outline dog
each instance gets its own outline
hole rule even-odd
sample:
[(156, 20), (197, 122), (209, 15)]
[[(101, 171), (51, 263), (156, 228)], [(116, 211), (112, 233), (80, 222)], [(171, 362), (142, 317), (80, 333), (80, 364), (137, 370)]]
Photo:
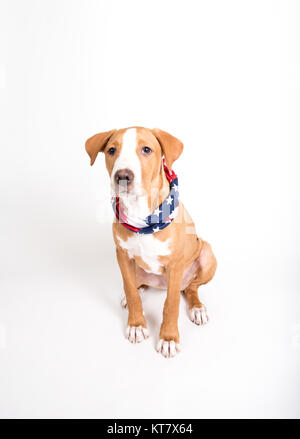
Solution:
[(105, 154), (106, 166), (110, 179), (113, 206), (116, 217), (112, 228), (118, 262), (122, 276), (125, 294), (122, 304), (128, 308), (127, 339), (133, 343), (139, 343), (149, 337), (140, 294), (141, 288), (153, 287), (167, 290), (157, 351), (167, 358), (173, 357), (180, 351), (178, 321), (181, 292), (186, 296), (190, 318), (196, 325), (204, 325), (209, 319), (205, 306), (200, 301), (198, 295), (198, 287), (210, 281), (215, 274), (217, 263), (210, 245), (197, 236), (194, 224), (190, 216), (179, 199), (178, 179), (172, 167), (183, 151), (183, 143), (177, 138), (163, 130), (135, 126), (127, 128), (102, 132), (91, 137), (86, 142), (85, 147), (93, 166), (99, 151)]

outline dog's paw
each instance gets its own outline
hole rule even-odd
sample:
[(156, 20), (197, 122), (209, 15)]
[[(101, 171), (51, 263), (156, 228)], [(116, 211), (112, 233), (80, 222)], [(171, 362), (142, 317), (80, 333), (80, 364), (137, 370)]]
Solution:
[(190, 320), (194, 323), (198, 325), (202, 325), (206, 324), (209, 320), (209, 317), (207, 313), (206, 309), (204, 305), (203, 304), (200, 308), (198, 307), (193, 307), (193, 308), (189, 310), (189, 314)]
[(127, 326), (126, 333), (126, 338), (132, 343), (139, 343), (148, 338), (149, 337), (149, 333), (148, 330), (140, 325), (141, 326)]
[(127, 308), (127, 302), (126, 297), (124, 294), (121, 298), (120, 304), (121, 302), (121, 307), (125, 309)]
[(164, 356), (166, 358), (170, 358), (175, 356), (180, 350), (179, 344), (175, 343), (175, 341), (166, 341), (162, 339), (160, 339), (158, 343), (156, 348), (157, 352)]

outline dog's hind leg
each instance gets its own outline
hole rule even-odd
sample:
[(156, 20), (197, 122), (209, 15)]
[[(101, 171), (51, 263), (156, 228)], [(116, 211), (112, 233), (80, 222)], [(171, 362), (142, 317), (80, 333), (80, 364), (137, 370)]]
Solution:
[(188, 304), (189, 308), (189, 317), (194, 323), (198, 325), (202, 325), (208, 322), (209, 318), (207, 313), (206, 308), (199, 299), (198, 292), (198, 286), (205, 284), (211, 280), (215, 273), (217, 264), (216, 259), (209, 244), (203, 240), (203, 244), (198, 258), (199, 266), (198, 272), (194, 278), (188, 286), (184, 289), (184, 293), (187, 299)]
[(199, 300), (198, 291), (199, 284), (192, 282), (184, 291), (188, 304), (189, 309), (188, 312), (190, 320), (194, 323), (198, 325), (203, 325), (209, 321), (209, 317), (205, 305)]

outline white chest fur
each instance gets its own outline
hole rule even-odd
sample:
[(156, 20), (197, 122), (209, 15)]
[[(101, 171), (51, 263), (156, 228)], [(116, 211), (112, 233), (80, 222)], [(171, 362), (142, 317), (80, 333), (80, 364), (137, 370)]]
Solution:
[(129, 258), (137, 257), (141, 257), (144, 262), (148, 265), (150, 269), (145, 271), (155, 274), (160, 274), (160, 268), (162, 264), (159, 261), (158, 256), (165, 256), (170, 254), (169, 243), (169, 239), (165, 241), (161, 241), (155, 237), (155, 234), (143, 235), (135, 233), (125, 241), (118, 236), (117, 237), (122, 248), (127, 250)]

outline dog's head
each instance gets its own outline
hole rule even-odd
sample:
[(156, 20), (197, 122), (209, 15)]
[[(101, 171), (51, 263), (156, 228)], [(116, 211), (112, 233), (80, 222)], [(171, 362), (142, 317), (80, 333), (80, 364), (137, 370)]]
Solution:
[(91, 166), (94, 163), (99, 152), (104, 152), (106, 160), (106, 166), (111, 179), (111, 185), (113, 193), (121, 195), (124, 193), (130, 193), (137, 196), (142, 195), (145, 191), (149, 191), (154, 182), (157, 180), (162, 169), (161, 163), (163, 155), (165, 157), (167, 166), (171, 170), (173, 162), (181, 155), (183, 148), (182, 142), (168, 133), (159, 129), (149, 129), (141, 127), (131, 127), (118, 130), (113, 130), (97, 134), (87, 140), (85, 146), (88, 153), (91, 159)]

